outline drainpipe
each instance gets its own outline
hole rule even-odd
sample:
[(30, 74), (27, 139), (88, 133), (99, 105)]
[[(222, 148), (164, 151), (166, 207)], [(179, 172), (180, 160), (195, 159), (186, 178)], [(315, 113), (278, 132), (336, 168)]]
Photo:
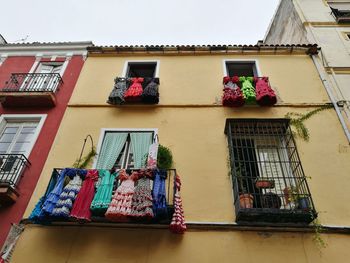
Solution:
[(321, 66), (316, 56), (317, 55), (311, 55), (311, 56), (316, 67), (318, 71), (320, 77), (324, 85), (326, 91), (332, 104), (333, 104), (334, 108), (335, 109), (340, 122), (343, 128), (345, 134), (347, 138), (349, 145), (350, 143), (350, 133), (348, 128), (345, 122), (343, 115), (342, 115), (335, 99), (330, 88), (326, 77), (323, 69), (324, 69), (322, 65)]

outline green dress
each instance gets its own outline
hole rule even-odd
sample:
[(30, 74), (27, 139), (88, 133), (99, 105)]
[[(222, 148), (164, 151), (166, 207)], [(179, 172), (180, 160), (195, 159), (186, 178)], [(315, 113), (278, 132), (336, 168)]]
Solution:
[(241, 89), (244, 97), (247, 104), (255, 104), (256, 102), (256, 93), (254, 87), (252, 83), (253, 81), (253, 77), (240, 77), (239, 79), (241, 83), (242, 87)]
[(100, 169), (99, 172), (100, 182), (98, 186), (97, 185), (97, 190), (93, 200), (91, 204), (90, 209), (94, 215), (103, 215), (106, 211), (111, 201), (114, 182), (118, 178), (119, 174), (119, 171), (111, 174), (109, 170)]

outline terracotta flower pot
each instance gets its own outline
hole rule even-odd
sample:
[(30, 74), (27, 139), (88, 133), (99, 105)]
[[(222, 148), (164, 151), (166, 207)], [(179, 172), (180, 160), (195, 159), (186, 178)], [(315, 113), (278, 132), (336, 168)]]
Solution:
[(275, 184), (273, 180), (263, 179), (259, 179), (261, 180), (257, 180), (255, 184), (256, 187), (259, 188), (265, 189), (269, 188), (270, 189), (275, 187)]
[(253, 208), (253, 196), (250, 194), (241, 194), (239, 197), (240, 204), (240, 208)]

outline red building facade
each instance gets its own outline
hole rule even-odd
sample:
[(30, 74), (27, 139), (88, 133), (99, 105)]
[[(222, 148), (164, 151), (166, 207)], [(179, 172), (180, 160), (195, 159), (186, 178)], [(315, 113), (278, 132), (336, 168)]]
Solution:
[(0, 44), (0, 168), (0, 249), (4, 243), (8, 235), (12, 223), (18, 223), (22, 217), (26, 207), (34, 190), (64, 114), (66, 108), (84, 63), (87, 54), (86, 47), (93, 44), (89, 42), (69, 42), (66, 43)]

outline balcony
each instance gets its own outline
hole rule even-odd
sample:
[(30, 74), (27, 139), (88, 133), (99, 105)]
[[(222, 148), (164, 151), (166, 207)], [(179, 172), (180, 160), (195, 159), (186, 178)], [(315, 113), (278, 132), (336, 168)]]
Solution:
[(159, 78), (152, 78), (148, 77), (142, 78), (128, 78), (116, 77), (115, 82), (113, 89), (110, 94), (108, 98), (107, 103), (114, 105), (131, 104), (159, 104)]
[(341, 24), (342, 23), (350, 23), (350, 10), (341, 10), (334, 8), (331, 7), (332, 13), (337, 22), (337, 23)]
[(5, 83), (5, 87), (0, 90), (0, 100), (3, 107), (53, 107), (56, 105), (56, 101), (55, 94), (59, 89), (63, 83), (61, 76), (57, 73), (12, 73), (10, 79)]
[(241, 224), (252, 224), (256, 225), (263, 224), (308, 224), (318, 217), (313, 202), (307, 182), (299, 157), (291, 130), (289, 126), (289, 121), (285, 119), (228, 119), (226, 125), (226, 132), (229, 144), (231, 161), (231, 170), (233, 185), (234, 199), (234, 203), (236, 215), (236, 221)]
[(19, 195), (17, 191), (16, 192), (16, 187), (26, 167), (28, 167), (30, 164), (29, 160), (22, 154), (0, 154), (0, 206), (10, 204), (16, 202)]
[[(35, 208), (32, 215), (36, 213), (37, 218), (32, 216), (31, 215), (30, 220), (40, 223), (50, 223), (57, 224), (67, 222), (72, 223), (72, 219), (76, 220), (80, 223), (102, 223), (107, 224), (111, 223), (144, 224), (168, 224), (171, 222), (174, 211), (175, 193), (174, 189), (175, 185), (176, 173), (176, 169), (170, 169), (168, 170), (161, 170), (160, 176), (164, 179), (166, 201), (166, 205), (162, 213), (156, 215), (155, 212), (153, 217), (148, 216), (144, 217), (140, 216), (133, 217), (135, 216), (126, 217), (121, 220), (111, 219), (105, 216), (107, 208), (93, 206), (94, 201), (89, 205), (91, 212), (91, 217), (89, 220), (83, 219), (72, 218), (70, 207), (64, 215), (58, 214), (57, 209), (55, 215), (55, 210), (49, 215), (47, 211), (39, 213), (38, 214)], [(82, 169), (77, 169), (69, 168), (70, 172), (66, 173), (62, 176), (63, 169), (59, 168), (54, 169), (46, 192), (46, 196), (51, 191), (53, 185), (57, 185), (57, 181), (60, 179), (65, 181), (67, 186), (73, 179), (78, 174), (82, 180), (83, 188), (86, 179), (85, 175), (88, 170)], [(126, 172), (129, 175), (136, 171), (136, 172), (147, 171), (153, 175), (146, 177), (151, 180), (151, 185), (154, 185), (154, 180), (155, 176), (154, 170), (127, 169)], [(117, 179), (113, 182), (112, 197), (114, 194), (121, 183), (119, 179)], [(99, 184), (104, 184), (100, 180), (96, 185), (97, 190), (95, 191), (94, 195), (98, 195), (99, 189), (98, 191)], [(78, 189), (78, 195), (72, 200), (73, 204), (78, 196), (82, 188)], [(141, 177), (135, 181), (136, 188), (139, 181)], [(95, 204), (100, 203), (97, 200)], [(101, 176), (98, 177), (103, 180)], [(109, 201), (108, 208), (111, 201)]]

